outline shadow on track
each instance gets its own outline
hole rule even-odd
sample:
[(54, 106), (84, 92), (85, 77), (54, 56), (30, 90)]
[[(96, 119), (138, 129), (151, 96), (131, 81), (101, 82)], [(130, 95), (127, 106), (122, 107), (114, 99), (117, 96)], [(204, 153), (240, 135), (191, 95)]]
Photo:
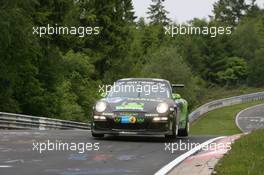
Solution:
[(191, 139), (191, 137), (181, 138), (179, 137), (175, 139), (167, 139), (163, 136), (148, 136), (136, 135), (138, 136), (124, 135), (115, 136), (111, 135), (107, 135), (103, 138), (92, 138), (95, 140), (108, 141), (125, 142), (138, 142), (147, 143), (147, 142), (151, 143), (155, 143), (174, 142), (179, 142), (177, 141), (182, 140), (186, 141), (190, 139)]

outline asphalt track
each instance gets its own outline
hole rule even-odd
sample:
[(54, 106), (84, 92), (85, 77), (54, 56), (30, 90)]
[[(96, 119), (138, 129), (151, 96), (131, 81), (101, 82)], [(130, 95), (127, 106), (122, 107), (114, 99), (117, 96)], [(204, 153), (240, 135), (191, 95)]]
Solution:
[[(162, 137), (160, 136), (153, 137), (139, 136), (140, 137), (131, 136), (107, 137), (103, 139), (94, 139), (91, 135), (90, 131), (61, 130), (41, 131), (20, 131), (2, 130), (0, 135), (0, 175), (46, 175), (55, 174), (62, 175), (111, 174), (115, 175), (124, 174), (130, 175), (153, 174), (165, 165), (187, 151), (180, 151), (178, 150), (173, 153), (171, 151), (165, 150), (165, 143), (169, 142)], [(47, 140), (53, 142), (60, 141), (64, 143), (99, 143), (99, 150), (96, 151), (94, 146), (93, 150), (80, 153), (74, 150), (70, 151), (45, 151), (41, 153), (34, 148), (33, 143), (42, 142), (47, 144)], [(177, 139), (170, 141), (172, 143), (202, 143), (214, 137), (210, 136), (201, 136), (192, 137), (182, 139)]]
[(241, 111), (236, 117), (236, 122), (237, 126), (241, 129), (241, 131), (245, 132), (249, 132), (256, 129), (260, 129), (260, 128), (264, 129), (264, 104), (260, 104), (262, 105), (253, 106)]

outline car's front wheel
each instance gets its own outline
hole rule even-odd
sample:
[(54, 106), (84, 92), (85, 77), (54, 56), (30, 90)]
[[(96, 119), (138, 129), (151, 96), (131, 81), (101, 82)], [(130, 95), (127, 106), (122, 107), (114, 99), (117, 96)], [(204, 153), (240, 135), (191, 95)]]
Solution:
[(186, 124), (185, 128), (183, 128), (179, 129), (178, 134), (180, 137), (187, 137), (189, 134), (189, 130), (190, 126), (189, 125), (189, 121), (187, 121)]
[(168, 139), (176, 139), (178, 134), (178, 127), (176, 123), (176, 121), (173, 122), (172, 131), (172, 135), (165, 135), (165, 138)]
[(92, 135), (93, 137), (100, 138), (104, 137), (104, 134), (98, 134), (92, 133)]

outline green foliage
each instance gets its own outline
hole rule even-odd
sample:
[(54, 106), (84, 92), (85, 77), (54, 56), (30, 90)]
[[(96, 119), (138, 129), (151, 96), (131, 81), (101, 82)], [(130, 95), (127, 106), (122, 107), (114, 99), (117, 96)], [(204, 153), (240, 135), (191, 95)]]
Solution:
[[(214, 17), (207, 21), (203, 19), (193, 19), (187, 25), (199, 27), (235, 26), (231, 35), (221, 35), (213, 38), (208, 35), (186, 35), (173, 38), (164, 34), (164, 26), (170, 23), (162, 0), (153, 0), (148, 12), (150, 23), (146, 22), (143, 17), (136, 23), (132, 0), (81, 0), (77, 1), (69, 0), (14, 0), (10, 1), (0, 1), (0, 111), (19, 113), (81, 121), (85, 121), (89, 119), (94, 101), (99, 98), (97, 93), (99, 84), (112, 83), (119, 78), (130, 77), (154, 77), (167, 79), (174, 83), (184, 83), (187, 87), (179, 91), (189, 102), (191, 106), (196, 106), (205, 92), (204, 88), (212, 86), (230, 88), (241, 86), (264, 86), (263, 72), (264, 58), (264, 11), (256, 5), (254, 0), (249, 4), (245, 4), (245, 0), (219, 0), (214, 6)], [(100, 34), (88, 36), (82, 38), (72, 35), (45, 35), (41, 37), (32, 34), (32, 27), (47, 25), (51, 26), (100, 27)]]
[(132, 24), (135, 19), (131, 0), (110, 0), (108, 1), (80, 1), (81, 6), (83, 10), (81, 23), (85, 25), (91, 25), (100, 26), (102, 30), (101, 31), (100, 35), (89, 38), (85, 38), (84, 45), (81, 46), (85, 49), (92, 49), (93, 57), (97, 56), (97, 60), (95, 64), (97, 73), (97, 78), (102, 79), (107, 82), (111, 82), (116, 79), (122, 77), (126, 69), (122, 68), (120, 65), (126, 61), (125, 59), (130, 49), (130, 44), (133, 38), (131, 34), (132, 33), (131, 28), (133, 28)]
[(258, 33), (257, 32), (257, 26), (256, 24), (257, 20), (255, 19), (248, 19), (239, 24), (237, 28), (234, 32), (231, 39), (232, 41), (231, 40), (233, 47), (233, 54), (239, 57), (246, 58), (244, 59), (249, 60), (253, 58), (256, 50), (260, 47), (260, 37)]
[(214, 9), (213, 11), (215, 15), (214, 17), (216, 21), (217, 21), (235, 26), (244, 15), (249, 9), (250, 6), (246, 4), (246, 1), (244, 0), (220, 0), (214, 4)]
[(239, 83), (244, 80), (245, 81), (247, 77), (248, 73), (247, 68), (247, 64), (245, 60), (241, 58), (233, 57), (228, 57), (230, 58), (226, 58), (226, 65), (224, 70), (217, 72), (218, 79), (219, 83), (220, 83), (227, 86), (233, 85), (237, 85)]
[(60, 116), (67, 119), (83, 121), (87, 120), (90, 115), (93, 104), (98, 96), (96, 96), (97, 88), (97, 82), (91, 79), (91, 76), (94, 74), (95, 70), (93, 63), (90, 57), (82, 53), (74, 53), (71, 49), (63, 58), (65, 71), (66, 70), (63, 82), (62, 83), (59, 88), (59, 92), (61, 96), (62, 100), (62, 111), (60, 112)]
[[(0, 14), (0, 33), (1, 31), (0, 40), (0, 90), (0, 111), (17, 112), (31, 110), (26, 106), (31, 105), (37, 107), (35, 103), (39, 98), (44, 90), (41, 87), (40, 83), (36, 77), (38, 74), (38, 69), (36, 65), (32, 64), (37, 58), (39, 52), (39, 48), (34, 44), (35, 40), (31, 36), (31, 28), (32, 24), (30, 20), (30, 17), (26, 10), (31, 10), (33, 3), (31, 5), (29, 1), (25, 1), (21, 2), (16, 2), (12, 3), (6, 2), (1, 2), (1, 5), (5, 7), (5, 9), (1, 9)], [(24, 9), (18, 7), (20, 6), (26, 7)]]
[(149, 11), (146, 13), (150, 16), (147, 17), (150, 19), (150, 24), (158, 25), (159, 24), (164, 26), (169, 24), (170, 20), (167, 16), (167, 15), (169, 12), (165, 10), (165, 8), (163, 4), (163, 2), (166, 0), (152, 0), (152, 3), (148, 9)]
[(142, 71), (142, 77), (148, 77), (152, 78), (154, 77), (167, 79), (173, 83), (181, 83), (185, 84), (185, 88), (181, 90), (182, 89), (178, 89), (178, 90), (182, 96), (188, 100), (191, 105), (191, 106), (195, 104), (197, 95), (199, 89), (197, 83), (197, 77), (192, 76), (191, 70), (180, 55), (179, 54), (178, 49), (175, 47), (162, 47), (162, 48), (147, 55), (147, 59), (146, 57), (147, 62), (143, 68)]
[(264, 146), (263, 141), (264, 143), (264, 131), (263, 129), (259, 129), (241, 137), (241, 138), (234, 143), (232, 144), (232, 148), (229, 153), (224, 156), (219, 162), (215, 168), (215, 173), (216, 175), (237, 174), (258, 175), (262, 175), (264, 171), (263, 163), (264, 157), (263, 152)]
[(59, 118), (69, 120), (73, 120), (86, 121), (84, 120), (86, 119), (81, 117), (84, 116), (84, 111), (81, 107), (77, 102), (78, 100), (78, 96), (74, 93), (72, 91), (72, 85), (70, 81), (65, 80), (58, 89), (58, 91), (61, 95), (61, 109)]
[(250, 85), (255, 86), (263, 86), (264, 84), (264, 77), (263, 79), (264, 71), (264, 48), (263, 48), (256, 51), (254, 59), (251, 60), (249, 66), (249, 81)]

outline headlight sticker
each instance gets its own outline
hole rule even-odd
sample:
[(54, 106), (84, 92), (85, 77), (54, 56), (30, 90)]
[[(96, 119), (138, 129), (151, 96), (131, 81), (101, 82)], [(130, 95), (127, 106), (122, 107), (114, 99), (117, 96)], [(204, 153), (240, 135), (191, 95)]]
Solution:
[(117, 117), (115, 117), (114, 120), (115, 123), (120, 123), (121, 122), (121, 118)]
[(144, 123), (144, 118), (138, 118), (137, 121), (137, 123), (141, 123), (139, 124)]

